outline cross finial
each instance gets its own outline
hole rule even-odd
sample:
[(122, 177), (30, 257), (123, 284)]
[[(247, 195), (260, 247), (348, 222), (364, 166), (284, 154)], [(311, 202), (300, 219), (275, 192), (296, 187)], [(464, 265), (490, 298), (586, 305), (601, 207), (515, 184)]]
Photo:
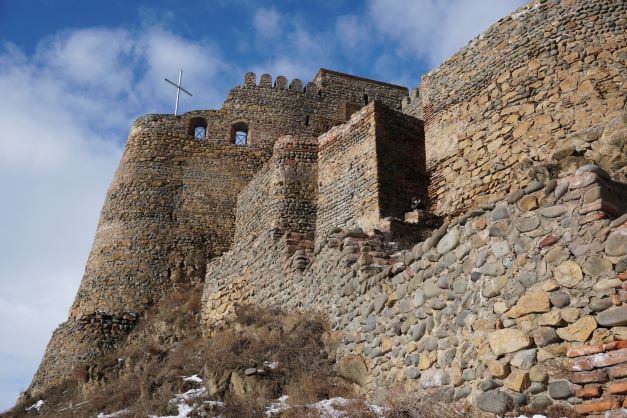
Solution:
[(165, 81), (171, 84), (177, 88), (176, 102), (174, 115), (176, 116), (178, 112), (178, 107), (179, 103), (180, 93), (182, 91), (189, 95), (191, 98), (192, 94), (186, 90), (181, 86), (182, 76), (182, 70), (179, 70), (179, 74), (178, 83), (176, 84), (166, 78), (165, 77)]

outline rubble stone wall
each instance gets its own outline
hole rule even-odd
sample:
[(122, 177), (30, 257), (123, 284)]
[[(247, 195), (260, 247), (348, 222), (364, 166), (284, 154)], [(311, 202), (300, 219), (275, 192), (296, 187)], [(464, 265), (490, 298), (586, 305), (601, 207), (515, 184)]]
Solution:
[[(430, 192), (438, 212), (450, 214), (524, 186), (534, 175), (528, 171), (533, 164), (550, 163), (561, 165), (576, 157), (595, 162), (612, 174), (625, 181), (625, 126), (622, 117), (624, 113), (627, 81), (626, 57), (627, 51), (627, 3), (620, 0), (534, 0), (511, 15), (503, 18), (434, 70), (422, 77), (420, 92), (424, 111), (427, 157), (432, 182)], [(622, 124), (621, 135), (616, 135), (616, 124)]]
[(308, 233), (313, 236), (316, 216), (317, 182), (317, 138), (297, 138), (290, 136), (283, 136), (275, 144), (272, 158), (242, 192), (238, 199), (236, 215), (237, 223), (234, 242), (236, 248), (244, 248), (251, 243), (256, 241), (261, 234), (268, 231), (278, 239), (283, 236), (285, 232)]
[[(314, 78), (312, 84), (308, 85), (307, 89), (314, 85), (318, 93), (329, 100), (339, 103), (344, 101), (358, 105), (362, 107), (376, 100), (395, 110), (400, 110), (402, 100), (408, 96), (408, 88), (383, 82), (374, 82), (368, 79), (325, 69), (321, 69)], [(346, 116), (342, 118), (346, 121)]]
[[(331, 317), (335, 331), (328, 336), (328, 343), (336, 348), (338, 372), (370, 393), (384, 387), (399, 386), (460, 404), (468, 400), (483, 411), (499, 414), (525, 404), (544, 410), (550, 404), (573, 404), (582, 412), (595, 410), (597, 404), (582, 395), (583, 382), (571, 379), (567, 351), (624, 340), (627, 321), (627, 286), (623, 285), (627, 268), (627, 185), (609, 181), (607, 174), (592, 165), (554, 181), (534, 183), (502, 200), (465, 213), (439, 228), (426, 240), (402, 252), (378, 230), (333, 228), (324, 241), (317, 243), (305, 269), (295, 269), (292, 261), (300, 256), (284, 251), (288, 241), (262, 237), (246, 251), (230, 252), (208, 264), (202, 314), (208, 335), (232, 316), (236, 305), (250, 303), (287, 309), (317, 310)], [(623, 405), (624, 394), (615, 386), (607, 385), (609, 409)], [(627, 365), (627, 357), (622, 356), (614, 364)]]

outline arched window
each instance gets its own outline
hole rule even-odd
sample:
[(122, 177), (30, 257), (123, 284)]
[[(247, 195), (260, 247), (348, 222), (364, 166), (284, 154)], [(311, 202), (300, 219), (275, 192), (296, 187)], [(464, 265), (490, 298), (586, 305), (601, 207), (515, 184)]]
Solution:
[(201, 126), (197, 127), (196, 127), (194, 131), (194, 139), (200, 140), (204, 140), (206, 136), (206, 128)]
[(189, 126), (189, 132), (193, 137), (196, 140), (202, 141), (206, 139), (207, 123), (205, 119), (200, 117), (195, 117), (190, 119)]
[(248, 142), (248, 138), (249, 132), (247, 124), (244, 122), (238, 122), (233, 124), (231, 130), (231, 142), (235, 144), (235, 145), (246, 146)]

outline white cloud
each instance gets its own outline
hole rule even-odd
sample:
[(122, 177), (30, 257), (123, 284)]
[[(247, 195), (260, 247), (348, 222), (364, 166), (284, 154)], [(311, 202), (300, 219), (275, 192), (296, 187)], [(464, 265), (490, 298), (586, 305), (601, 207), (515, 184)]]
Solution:
[(343, 16), (339, 16), (336, 20), (336, 36), (339, 43), (349, 48), (354, 48), (362, 44), (368, 40), (368, 31), (364, 30), (364, 24), (363, 20), (353, 15), (347, 15)]
[(164, 76), (175, 77), (179, 67), (184, 69), (184, 82), (194, 94), (193, 98), (183, 98), (183, 109), (218, 107), (224, 95), (225, 66), (216, 47), (205, 41), (190, 42), (161, 27), (152, 26), (140, 31), (101, 29), (82, 29), (64, 32), (42, 40), (33, 56), (27, 56), (11, 43), (0, 46), (0, 91), (4, 92), (0, 106), (0, 188), (2, 194), (0, 210), (0, 332), (3, 341), (0, 347), (0, 410), (13, 405), (19, 390), (27, 387), (54, 328), (67, 318), (67, 312), (80, 282), (106, 190), (119, 160), (130, 123), (140, 113), (172, 111), (175, 91), (162, 81)]
[(380, 33), (394, 41), (400, 53), (410, 52), (420, 59), (424, 59), (432, 66), (437, 66), (469, 41), (498, 20), (527, 2), (524, 0), (483, 0), (479, 1), (457, 0), (416, 0), (412, 1), (400, 0), (370, 0), (368, 9), (370, 19)]
[(270, 38), (275, 37), (281, 32), (281, 15), (273, 8), (260, 8), (255, 11), (253, 21), (254, 27), (258, 35), (263, 37)]
[(121, 93), (128, 90), (132, 81), (132, 67), (126, 63), (132, 58), (133, 46), (133, 41), (130, 34), (126, 31), (95, 28), (75, 31), (69, 31), (54, 35), (40, 43), (38, 47), (39, 58), (42, 62), (50, 64), (49, 70), (68, 81), (76, 84), (83, 88), (98, 89), (105, 89), (109, 93)]

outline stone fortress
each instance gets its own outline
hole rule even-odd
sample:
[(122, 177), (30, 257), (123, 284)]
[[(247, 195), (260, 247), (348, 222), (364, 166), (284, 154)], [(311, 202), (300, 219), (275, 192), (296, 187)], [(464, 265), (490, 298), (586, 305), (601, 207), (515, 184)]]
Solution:
[(451, 401), (470, 400), (485, 412), (502, 413), (516, 405), (572, 404), (580, 413), (600, 413), (623, 406), (627, 386), (627, 262), (627, 107), (627, 3), (621, 0), (535, 0), (495, 24), (437, 68), (422, 76), (419, 88), (412, 89), (323, 69), (308, 84), (278, 76), (246, 74), (243, 84), (232, 89), (220, 110), (199, 110), (180, 115), (146, 115), (136, 119), (105, 201), (85, 273), (67, 321), (55, 331), (28, 392), (32, 397), (65, 379), (75, 365), (100, 356), (123, 339), (148, 307), (179, 288), (204, 282), (202, 325), (208, 335), (231, 318), (238, 303), (323, 311), (335, 326), (328, 343), (336, 348), (338, 371), (367, 393), (397, 386), (430, 392)]

